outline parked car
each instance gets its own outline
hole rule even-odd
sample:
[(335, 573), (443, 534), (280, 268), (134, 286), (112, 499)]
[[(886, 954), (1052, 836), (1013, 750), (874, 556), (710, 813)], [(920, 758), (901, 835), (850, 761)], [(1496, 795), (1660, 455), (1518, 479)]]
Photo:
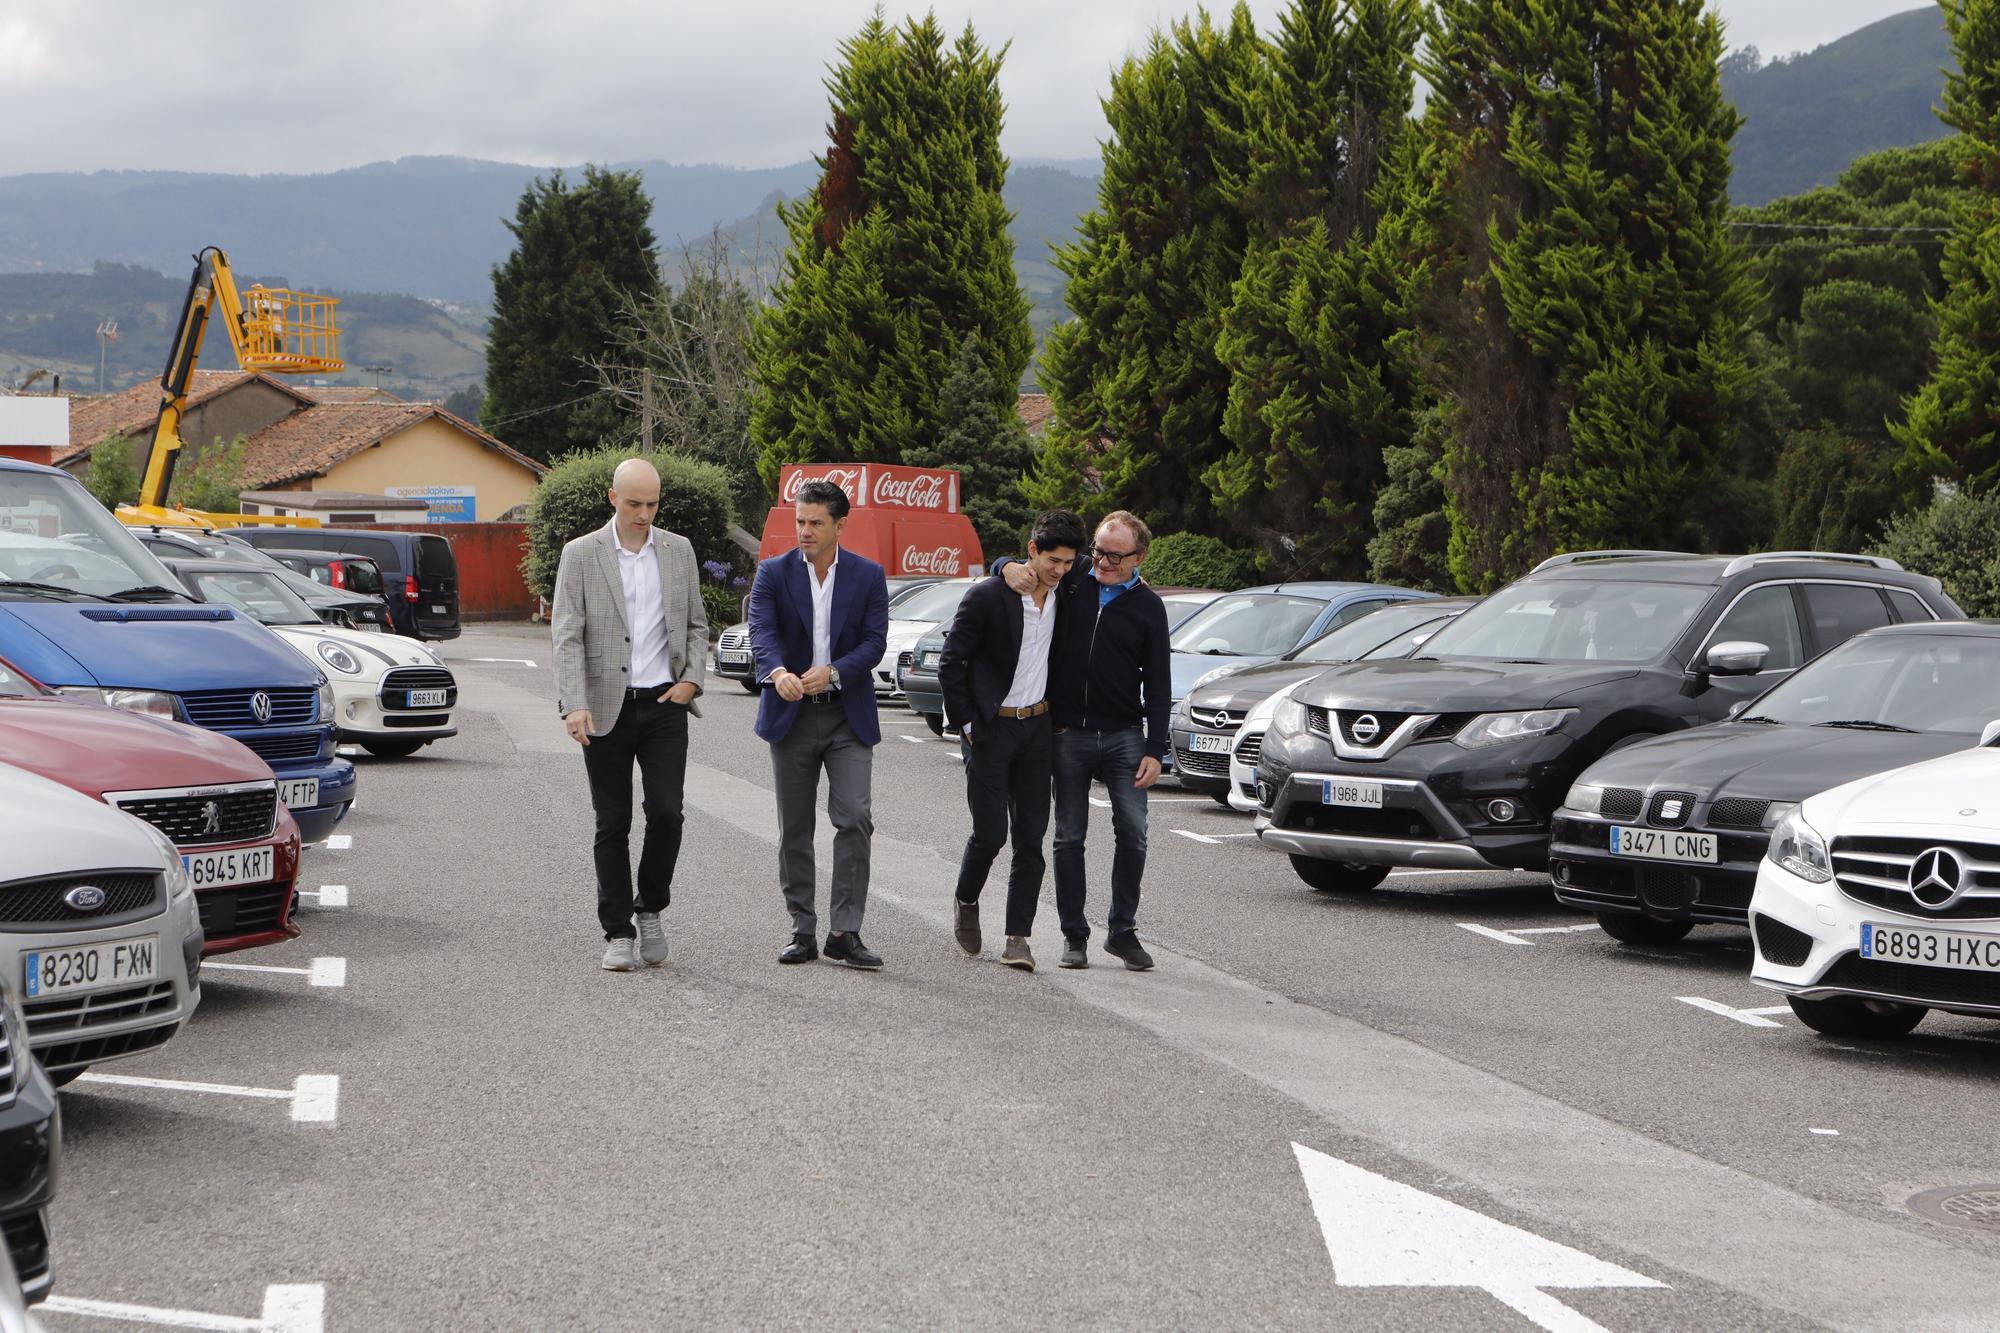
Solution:
[(0, 976), (0, 1238), (0, 1266), (0, 1330), (7, 1330), (10, 1309), (17, 1319), (11, 1327), (25, 1327), (24, 1307), (44, 1300), (53, 1287), (47, 1214), (58, 1178), (61, 1147), (60, 1114), (54, 1085), (30, 1052), (26, 1021), (18, 1003), (19, 973)]
[(459, 576), (455, 557), (446, 538), (438, 534), (366, 529), (247, 527), (235, 530), (231, 536), (274, 555), (278, 550), (335, 552), (364, 556), (375, 562), (383, 578), (394, 631), (407, 637), (437, 640), (456, 639), (460, 633)]
[(232, 606), (269, 627), (326, 675), (333, 693), (332, 715), (337, 740), (357, 743), (379, 757), (407, 757), (429, 743), (456, 735), (453, 714), (458, 695), (455, 678), (435, 650), (424, 643), (327, 627), (272, 571), (247, 562), (167, 561), (168, 566), (193, 596), (205, 602)]
[[(1232, 789), (1230, 771), (1241, 732), (1251, 711), (1268, 696), (1337, 665), (1359, 660), (1406, 657), (1420, 641), (1478, 600), (1471, 598), (1427, 598), (1388, 605), (1345, 622), (1274, 660), (1247, 665), (1234, 663), (1210, 670), (1177, 702), (1171, 719), (1174, 768), (1181, 786), (1229, 805)], [(1252, 741), (1246, 764), (1253, 769), (1262, 731)]]
[(231, 610), (194, 604), (168, 569), (66, 472), (0, 457), (0, 654), (60, 694), (207, 727), (242, 741), (271, 767), (307, 841), (323, 839), (351, 807), (356, 787), (352, 765), (333, 754), (330, 689), (323, 674), (261, 626)]
[(941, 736), (945, 734), (945, 713), (939, 670), (948, 623), (935, 627), (918, 640), (911, 652), (909, 662), (899, 667), (899, 684), (907, 706), (925, 720), (933, 734)]
[(1594, 912), (1607, 933), (1627, 943), (1660, 944), (1680, 939), (1699, 921), (1743, 925), (1771, 829), (1802, 800), (1833, 786), (1965, 749), (2000, 712), (2000, 626), (1955, 621), (1893, 626), (1869, 631), (1819, 657), (1730, 720), (1646, 741), (1605, 756), (1579, 777), (1554, 820), (1549, 862), (1557, 898)]
[(894, 697), (901, 695), (896, 673), (913, 660), (915, 643), (931, 630), (949, 623), (965, 595), (981, 579), (968, 577), (940, 581), (912, 592), (890, 609), (885, 653), (873, 672), (874, 686), (877, 696)]
[(1614, 748), (1723, 718), (1813, 657), (1862, 631), (1900, 619), (1963, 618), (1935, 581), (1907, 573), (1885, 558), (1782, 553), (1733, 558), (1660, 553), (1596, 552), (1557, 556), (1442, 627), (1414, 658), (1338, 667), (1303, 686), (1277, 710), (1258, 763), (1259, 837), (1290, 856), (1297, 874), (1316, 889), (1369, 889), (1395, 866), (1528, 870), (1546, 869), (1551, 818), (1579, 774)]
[[(749, 601), (746, 593), (742, 608), (742, 619), (723, 630), (716, 640), (712, 669), (714, 674), (736, 681), (754, 695), (759, 687), (755, 680), (747, 617)], [(897, 605), (918, 591), (943, 580), (928, 576), (898, 576), (887, 578), (889, 608), (893, 617)]]
[(1201, 589), (1169, 588), (1156, 589), (1166, 607), (1170, 633), (1186, 622), (1191, 616), (1217, 599), (1228, 594), (1218, 590)]
[(203, 942), (192, 885), (178, 849), (151, 824), (24, 769), (0, 763), (0, 846), (7, 849), (0, 885), (0, 977), (21, 979), (20, 1000), (33, 1053), (59, 1087), (93, 1064), (155, 1048), (171, 1039), (199, 1001), (199, 963)]
[(292, 918), (301, 845), (297, 823), (278, 799), (271, 769), (245, 746), (215, 732), (62, 698), (0, 659), (0, 753), (8, 762), (145, 820), (175, 843), (195, 889), (206, 955), (293, 939), (300, 933)]
[(1184, 699), (1198, 680), (1224, 665), (1244, 667), (1274, 660), (1336, 628), (1395, 602), (1433, 597), (1430, 593), (1378, 584), (1323, 582), (1305, 582), (1260, 586), (1218, 596), (1179, 625), (1171, 634), (1174, 700)]
[(145, 547), (163, 560), (182, 559), (251, 560), (280, 573), (289, 587), (309, 604), (323, 622), (364, 631), (387, 632), (391, 624), (388, 606), (383, 593), (365, 594), (350, 588), (335, 588), (300, 573), (253, 546), (220, 533), (190, 528), (136, 527), (132, 529)]
[(1987, 725), (1977, 748), (1853, 782), (1809, 798), (1778, 820), (1761, 866), (1749, 912), (1755, 948), (1752, 981), (1782, 993), (1798, 1018), (1816, 1031), (1841, 1038), (1881, 1038), (1905, 1035), (1931, 1010), (2000, 1019), (2000, 809), (1987, 799), (2000, 784), (2000, 720)]

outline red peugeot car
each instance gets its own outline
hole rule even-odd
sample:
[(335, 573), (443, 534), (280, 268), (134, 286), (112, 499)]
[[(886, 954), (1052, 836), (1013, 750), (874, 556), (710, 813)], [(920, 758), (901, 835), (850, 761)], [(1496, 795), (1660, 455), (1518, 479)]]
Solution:
[(301, 836), (292, 815), (278, 800), (273, 772), (252, 750), (216, 731), (61, 697), (0, 658), (0, 759), (110, 804), (153, 824), (180, 849), (194, 885), (206, 956), (296, 938), (301, 932), (292, 920)]

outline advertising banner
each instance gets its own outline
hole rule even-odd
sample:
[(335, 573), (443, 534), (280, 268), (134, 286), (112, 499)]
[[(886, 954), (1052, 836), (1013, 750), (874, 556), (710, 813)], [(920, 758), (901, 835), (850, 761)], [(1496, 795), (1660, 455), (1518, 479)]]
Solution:
[(429, 505), (427, 521), (431, 523), (470, 523), (476, 521), (476, 488), (469, 486), (404, 486), (388, 488), (385, 493), (395, 498), (416, 498), (424, 500)]

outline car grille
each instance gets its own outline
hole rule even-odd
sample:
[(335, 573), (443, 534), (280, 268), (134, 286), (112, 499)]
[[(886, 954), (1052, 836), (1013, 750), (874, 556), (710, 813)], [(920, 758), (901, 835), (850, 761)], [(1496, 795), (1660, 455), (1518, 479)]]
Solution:
[(32, 1293), (46, 1284), (50, 1271), (50, 1238), (40, 1209), (0, 1222), (0, 1233), (8, 1250), (19, 1284), (25, 1293)]
[(1323, 806), (1315, 799), (1295, 799), (1280, 820), (1280, 827), (1293, 830), (1427, 841), (1436, 841), (1440, 835), (1423, 812), (1414, 809)]
[(314, 721), (317, 707), (317, 690), (281, 690), (264, 691), (270, 702), (269, 720), (261, 721), (255, 716), (251, 701), (256, 691), (235, 690), (184, 694), (180, 696), (190, 722), (200, 726), (216, 729), (248, 728), (262, 726), (297, 725)]
[(1647, 807), (1647, 819), (1649, 824), (1663, 828), (1681, 828), (1686, 826), (1693, 812), (1696, 797), (1690, 792), (1662, 791), (1654, 794)]
[(1643, 794), (1634, 788), (1605, 788), (1600, 807), (1601, 817), (1612, 820), (1636, 820), (1640, 815), (1644, 806)]
[(289, 882), (245, 887), (197, 891), (196, 903), (204, 935), (212, 941), (230, 936), (262, 933), (282, 929), (294, 887)]
[(1232, 733), (1241, 727), (1247, 716), (1247, 710), (1232, 710), (1224, 708), (1190, 705), (1186, 711), (1189, 719), (1196, 728), (1209, 731)]
[[(94, 875), (73, 875), (0, 885), (0, 931), (28, 931), (49, 925), (70, 926), (113, 925), (147, 915), (161, 903), (162, 876), (156, 872), (123, 870)], [(101, 908), (81, 912), (64, 902), (64, 895), (74, 888), (89, 885), (102, 889), (107, 897)]]
[(457, 695), (455, 679), (449, 670), (436, 667), (394, 668), (385, 675), (378, 696), (384, 709), (406, 709), (411, 707), (408, 697), (410, 691), (443, 689), (447, 692), (444, 706), (448, 708), (455, 704)]
[(1753, 914), (1751, 921), (1754, 941), (1758, 952), (1765, 959), (1776, 966), (1795, 967), (1802, 965), (1810, 955), (1812, 940), (1811, 936), (1765, 914)]
[(898, 653), (897, 662), (897, 667), (899, 671), (907, 670), (912, 664), (914, 660), (914, 654), (908, 650)]
[(1480, 715), (1476, 713), (1455, 713), (1439, 715), (1416, 734), (1412, 741), (1420, 742), (1454, 737)]
[(1265, 732), (1259, 731), (1242, 737), (1237, 744), (1234, 752), (1236, 760), (1249, 767), (1255, 767), (1259, 761)]
[(1308, 706), (1306, 711), (1307, 717), (1307, 727), (1310, 732), (1325, 738), (1331, 739), (1331, 726), (1329, 710), (1316, 706)]
[[(2000, 919), (2000, 847), (1948, 844), (1922, 839), (1887, 837), (1836, 837), (1830, 852), (1837, 883), (1844, 895), (1865, 904), (1921, 918), (1952, 920)], [(1973, 882), (1963, 897), (1940, 912), (1925, 906), (1911, 893), (1910, 880), (1913, 865), (1928, 851), (1941, 847), (1962, 856)]]
[(741, 651), (749, 649), (750, 638), (747, 630), (733, 629), (723, 633), (716, 642), (719, 650)]
[(248, 734), (235, 737), (267, 762), (317, 758), (323, 741), (319, 732), (295, 732), (273, 735)]
[(138, 797), (118, 801), (118, 808), (153, 825), (179, 846), (192, 846), (233, 842), (268, 836), (275, 828), (276, 794), (274, 789), (206, 795)]
[(1638, 876), (1639, 899), (1644, 906), (1655, 911), (1679, 913), (1693, 906), (1698, 893), (1698, 881), (1693, 873), (1675, 868), (1647, 866), (1640, 869)]
[[(1394, 731), (1406, 721), (1410, 715), (1403, 713), (1380, 712), (1372, 710), (1344, 710), (1337, 713), (1342, 739), (1351, 745), (1372, 749), (1383, 744)], [(1373, 733), (1364, 738), (1356, 733), (1355, 725), (1363, 717), (1374, 719), (1376, 725)]]
[(1855, 952), (1842, 956), (1821, 978), (1821, 984), (1939, 1004), (1963, 1003), (2000, 1008), (2000, 974), (1863, 959)]
[(0, 1110), (12, 1105), (17, 1096), (19, 1077), (18, 1060), (26, 1056), (25, 1045), (21, 1050), (18, 1058), (15, 1047), (16, 1034), (12, 1031), (4, 1011), (0, 1011)]
[[(1643, 867), (1598, 859), (1578, 860), (1560, 859), (1558, 884), (1567, 897), (1610, 905), (1647, 905), (1664, 912), (1692, 911), (1701, 918), (1743, 922), (1754, 888), (1754, 874), (1729, 867), (1712, 867), (1698, 873), (1671, 867)], [(1558, 829), (1557, 841), (1565, 837)]]
[(1194, 776), (1227, 778), (1229, 769), (1229, 757), (1228, 753), (1196, 752), (1175, 746), (1175, 764), (1180, 772)]
[[(23, 1005), (31, 1037), (38, 1045), (51, 1034), (87, 1033), (91, 1028), (117, 1024), (173, 1009), (175, 1000), (171, 981), (161, 980), (136, 986), (28, 1001)], [(44, 1052), (37, 1051), (46, 1067), (52, 1063)]]
[(1711, 809), (1710, 822), (1718, 826), (1753, 829), (1761, 828), (1771, 802), (1762, 799), (1739, 797), (1726, 797), (1716, 800)]
[(384, 715), (382, 723), (385, 728), (392, 729), (398, 728), (417, 729), (449, 725), (451, 719), (449, 714), (439, 713), (397, 713)]

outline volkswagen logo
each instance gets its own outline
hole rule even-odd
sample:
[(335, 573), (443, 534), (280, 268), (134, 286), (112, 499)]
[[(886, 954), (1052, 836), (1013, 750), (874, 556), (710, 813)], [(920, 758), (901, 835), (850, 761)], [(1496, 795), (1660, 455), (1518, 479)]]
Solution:
[(220, 834), (222, 827), (222, 813), (220, 805), (215, 801), (204, 802), (200, 812), (202, 822), (201, 835), (210, 836)]
[(1920, 905), (1932, 911), (1943, 911), (1957, 901), (1969, 886), (1970, 877), (1957, 853), (1945, 848), (1932, 848), (1918, 856), (1909, 873), (1910, 892)]
[(272, 704), (269, 694), (260, 691), (252, 695), (250, 701), (250, 708), (255, 721), (259, 724), (267, 724), (270, 720), (272, 713)]
[(1355, 741), (1364, 745), (1371, 743), (1379, 734), (1381, 730), (1379, 719), (1372, 714), (1363, 714), (1353, 720), (1350, 726), (1350, 734)]
[(63, 902), (73, 910), (79, 912), (94, 912), (100, 910), (107, 902), (107, 894), (102, 888), (92, 885), (78, 885), (68, 890), (63, 896)]

